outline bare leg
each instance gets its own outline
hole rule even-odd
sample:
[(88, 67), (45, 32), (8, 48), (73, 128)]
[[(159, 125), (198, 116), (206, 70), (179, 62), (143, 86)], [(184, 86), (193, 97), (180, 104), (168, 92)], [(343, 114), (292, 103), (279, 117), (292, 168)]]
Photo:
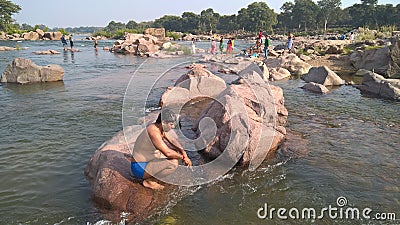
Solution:
[(163, 159), (156, 159), (158, 160), (151, 161), (147, 164), (145, 173), (143, 179), (143, 186), (153, 189), (159, 190), (163, 188), (164, 186), (158, 183), (156, 178), (161, 178), (166, 176), (172, 173), (177, 169), (178, 165), (178, 160), (174, 159), (173, 160)]

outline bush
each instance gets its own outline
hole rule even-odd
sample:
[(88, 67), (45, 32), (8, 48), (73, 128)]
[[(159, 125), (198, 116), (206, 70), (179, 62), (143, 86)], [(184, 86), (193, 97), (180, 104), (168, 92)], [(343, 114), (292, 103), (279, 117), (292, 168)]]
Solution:
[(181, 37), (175, 32), (171, 32), (167, 31), (166, 33), (166, 37), (170, 37), (174, 39), (175, 40), (177, 40)]

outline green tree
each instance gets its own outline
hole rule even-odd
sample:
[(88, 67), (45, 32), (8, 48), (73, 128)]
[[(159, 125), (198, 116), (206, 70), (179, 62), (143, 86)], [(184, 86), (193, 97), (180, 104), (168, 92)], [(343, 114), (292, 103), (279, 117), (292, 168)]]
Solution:
[(298, 27), (300, 30), (303, 23), (304, 25), (304, 30), (307, 31), (309, 25), (317, 25), (317, 16), (319, 12), (319, 7), (311, 0), (295, 0), (295, 3), (293, 9), (293, 18), (295, 18), (298, 23)]
[(216, 30), (216, 26), (220, 17), (220, 16), (217, 12), (216, 14), (212, 8), (207, 8), (209, 9), (203, 10), (201, 11), (200, 16), (200, 31), (205, 32), (209, 31), (210, 35), (213, 31), (214, 30)]
[(129, 29), (137, 29), (138, 25), (138, 23), (133, 20), (132, 20), (128, 21), (128, 23), (126, 24), (126, 28)]
[(12, 15), (18, 13), (21, 9), (21, 7), (20, 6), (15, 4), (8, 0), (0, 0), (0, 30), (2, 31), (6, 31), (7, 27), (12, 23)]
[(294, 4), (291, 2), (286, 2), (281, 6), (280, 10), (282, 11), (278, 16), (278, 26), (284, 28), (284, 33), (285, 31), (285, 34), (287, 29), (291, 29), (294, 27), (293, 24), (293, 12)]
[(198, 32), (199, 26), (200, 16), (192, 12), (184, 12), (181, 17), (182, 17), (182, 31), (187, 32), (196, 33), (197, 30)]
[(278, 23), (277, 18), (277, 14), (271, 9), (268, 6), (265, 2), (255, 2), (251, 4), (246, 8), (242, 8), (238, 13), (238, 20), (242, 28), (248, 31), (257, 32), (255, 31), (263, 30), (269, 32), (273, 32), (272, 27)]
[(338, 11), (342, 10), (341, 9), (341, 0), (320, 0), (319, 2), (318, 0), (318, 5), (320, 8), (320, 14), (323, 19), (324, 23), (324, 33), (326, 33), (328, 21), (336, 20), (334, 19), (337, 18)]
[(239, 28), (237, 20), (237, 16), (235, 15), (224, 15), (222, 16), (221, 16), (217, 25), (217, 30), (223, 32), (228, 32), (226, 33), (236, 30), (240, 29)]
[(111, 21), (104, 29), (105, 32), (111, 33), (115, 33), (119, 30), (127, 29), (126, 28), (126, 27), (124, 23), (119, 22)]
[(170, 15), (166, 15), (154, 21), (154, 26), (158, 27), (162, 27), (169, 31), (181, 31), (182, 29), (182, 21), (181, 17), (177, 16)]
[(21, 25), (20, 24), (20, 29), (23, 30), (28, 31), (29, 30), (33, 30), (33, 27), (31, 25), (24, 23)]

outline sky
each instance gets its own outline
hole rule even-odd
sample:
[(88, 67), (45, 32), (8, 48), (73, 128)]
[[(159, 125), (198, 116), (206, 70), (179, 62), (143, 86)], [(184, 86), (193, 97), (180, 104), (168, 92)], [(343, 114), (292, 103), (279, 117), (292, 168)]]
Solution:
[[(142, 0), (115, 0), (111, 1), (107, 0), (69, 0), (65, 1), (51, 0), (11, 0), (11, 2), (21, 6), (22, 10), (12, 18), (20, 24), (26, 23), (30, 25), (43, 24), (50, 28), (59, 27), (59, 28), (87, 26), (105, 27), (111, 21), (126, 23), (131, 20), (138, 22), (148, 21), (152, 21), (165, 15), (172, 15), (181, 16), (183, 12), (193, 12), (199, 15), (202, 10), (210, 8), (221, 15), (229, 15), (236, 14), (241, 8), (245, 8), (250, 4), (258, 0), (154, 0), (150, 1)], [(268, 3), (266, 4), (278, 14), (283, 3), (291, 0), (280, 1), (272, 0), (260, 0)], [(356, 3), (361, 3), (361, 0), (342, 0), (342, 8), (350, 6)], [(378, 4), (391, 4), (396, 5), (400, 3), (400, 0), (378, 0)]]

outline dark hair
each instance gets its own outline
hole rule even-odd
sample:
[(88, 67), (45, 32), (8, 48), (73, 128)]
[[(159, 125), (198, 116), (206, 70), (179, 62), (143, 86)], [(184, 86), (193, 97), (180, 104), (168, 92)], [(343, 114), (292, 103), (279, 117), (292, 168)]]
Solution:
[(172, 110), (168, 109), (163, 109), (159, 114), (155, 122), (156, 124), (160, 124), (163, 121), (167, 123), (171, 122), (175, 123), (177, 120), (177, 116)]

